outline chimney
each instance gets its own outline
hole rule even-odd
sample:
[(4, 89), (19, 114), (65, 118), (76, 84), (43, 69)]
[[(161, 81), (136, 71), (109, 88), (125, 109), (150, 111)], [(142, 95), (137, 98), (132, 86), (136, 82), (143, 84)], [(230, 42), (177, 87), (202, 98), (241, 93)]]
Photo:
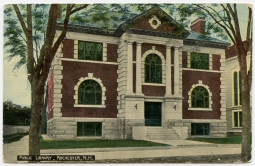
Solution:
[(206, 23), (205, 18), (201, 17), (195, 20), (191, 23), (191, 30), (198, 33), (203, 34), (205, 33), (205, 21)]

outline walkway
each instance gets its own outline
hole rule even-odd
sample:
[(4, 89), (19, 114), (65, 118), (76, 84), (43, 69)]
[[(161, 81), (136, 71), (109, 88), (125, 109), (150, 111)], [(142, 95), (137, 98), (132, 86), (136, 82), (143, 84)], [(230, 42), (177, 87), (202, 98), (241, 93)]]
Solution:
[[(215, 144), (206, 143), (193, 141), (183, 140), (174, 140), (170, 141), (166, 140), (157, 140), (154, 142), (159, 142), (173, 145), (172, 146), (166, 147), (154, 147), (153, 149), (145, 147), (139, 148), (100, 148), (94, 149), (96, 148), (84, 149), (75, 149), (41, 150), (41, 155), (95, 155), (96, 160), (111, 159), (116, 159), (139, 158), (160, 157), (183, 156), (211, 155), (230, 154), (240, 154), (241, 150), (240, 145), (231, 145), (225, 146), (223, 145), (219, 146)], [(17, 163), (17, 155), (28, 155), (28, 136), (24, 136), (20, 141), (9, 144), (4, 144), (3, 147), (4, 157), (4, 161), (10, 163)]]

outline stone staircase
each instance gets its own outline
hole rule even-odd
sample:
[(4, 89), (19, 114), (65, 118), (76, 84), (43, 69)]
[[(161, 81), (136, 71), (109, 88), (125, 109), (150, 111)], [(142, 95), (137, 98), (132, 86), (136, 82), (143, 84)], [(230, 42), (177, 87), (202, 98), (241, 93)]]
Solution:
[(146, 139), (149, 140), (179, 140), (181, 139), (179, 135), (178, 135), (174, 129), (167, 129), (160, 127), (148, 127), (146, 133)]

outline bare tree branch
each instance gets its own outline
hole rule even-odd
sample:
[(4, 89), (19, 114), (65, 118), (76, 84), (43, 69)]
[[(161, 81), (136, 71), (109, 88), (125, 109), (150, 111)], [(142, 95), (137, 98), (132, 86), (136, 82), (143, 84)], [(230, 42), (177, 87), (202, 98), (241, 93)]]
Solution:
[(226, 22), (220, 15), (219, 12), (216, 11), (216, 10), (209, 6), (206, 7), (210, 9), (213, 11), (213, 12), (217, 14), (217, 15), (224, 24), (226, 26), (231, 30), (231, 28)]
[(248, 9), (249, 7), (248, 11), (249, 9), (248, 20), (247, 29), (246, 36), (246, 40), (249, 41), (251, 36), (250, 37), (251, 30), (251, 26), (252, 14), (252, 10), (249, 6)]
[(235, 43), (236, 43), (235, 39), (231, 34), (227, 28), (222, 24), (219, 22), (221, 21), (219, 21), (211, 14), (209, 10), (203, 7), (198, 4), (193, 4), (203, 10), (212, 17), (213, 20), (224, 29), (234, 44)]
[(222, 4), (221, 5), (223, 9), (227, 15), (228, 19), (228, 24), (229, 22), (230, 28), (231, 30), (233, 35), (237, 34), (236, 33), (231, 21), (232, 21), (230, 14), (226, 7)]

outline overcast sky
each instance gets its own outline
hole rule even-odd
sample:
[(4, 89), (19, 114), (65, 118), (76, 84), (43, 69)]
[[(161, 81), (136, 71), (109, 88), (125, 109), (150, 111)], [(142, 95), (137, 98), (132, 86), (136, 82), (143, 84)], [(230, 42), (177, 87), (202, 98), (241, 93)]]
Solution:
[[(13, 101), (13, 103), (25, 106), (30, 106), (31, 101), (30, 98), (30, 85), (27, 79), (27, 75), (26, 73), (25, 66), (21, 67), (18, 71), (13, 72), (12, 70), (14, 65), (17, 61), (17, 59), (14, 59), (9, 62), (8, 61), (4, 59), (3, 62), (3, 101), (9, 100)], [(239, 11), (239, 13), (241, 26), (245, 27), (247, 22), (247, 9), (246, 7)], [(24, 2), (19, 1), (19, 3), (25, 3), (25, 0)], [(12, 3), (8, 1), (4, 3)], [(4, 58), (6, 55), (6, 53), (2, 52), (4, 53)], [(65, 1), (58, 1), (62, 3)], [(116, 1), (119, 2), (123, 2), (121, 1)]]

